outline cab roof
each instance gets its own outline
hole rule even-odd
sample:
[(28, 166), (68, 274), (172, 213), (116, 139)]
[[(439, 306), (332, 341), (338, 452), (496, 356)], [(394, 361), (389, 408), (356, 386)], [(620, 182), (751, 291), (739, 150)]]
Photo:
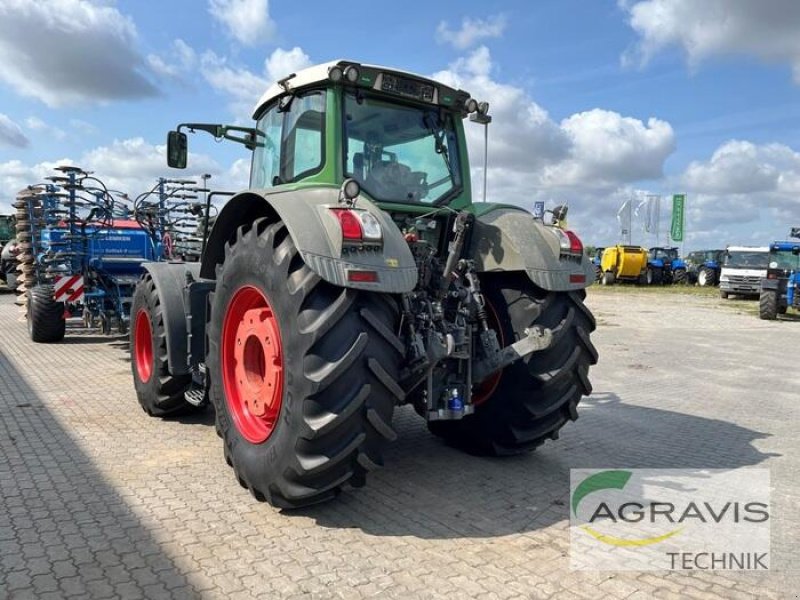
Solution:
[(407, 76), (416, 80), (433, 86), (442, 91), (452, 92), (454, 106), (458, 107), (459, 102), (463, 104), (470, 95), (462, 90), (454, 90), (427, 77), (416, 74), (412, 72), (376, 65), (365, 64), (343, 59), (336, 60), (316, 65), (300, 70), (286, 77), (271, 84), (255, 106), (253, 110), (253, 119), (257, 118), (265, 106), (288, 92), (322, 82), (330, 82), (329, 72), (332, 67), (337, 66), (343, 69), (352, 65), (359, 68), (380, 73), (390, 73), (394, 75)]
[(776, 241), (771, 244), (770, 248), (774, 251), (790, 251), (796, 248), (800, 247), (800, 241)]

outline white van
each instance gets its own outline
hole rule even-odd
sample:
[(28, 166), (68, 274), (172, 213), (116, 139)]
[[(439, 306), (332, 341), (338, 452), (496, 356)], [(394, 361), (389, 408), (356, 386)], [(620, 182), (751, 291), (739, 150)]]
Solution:
[(768, 255), (769, 247), (729, 246), (723, 256), (723, 262), (720, 277), (720, 295), (724, 300), (730, 295), (734, 295), (758, 297), (760, 293), (761, 280), (767, 277)]

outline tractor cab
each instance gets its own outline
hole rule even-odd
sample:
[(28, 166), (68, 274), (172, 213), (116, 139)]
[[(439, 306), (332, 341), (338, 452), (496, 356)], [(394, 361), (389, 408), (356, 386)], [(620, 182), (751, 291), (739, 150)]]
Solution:
[(185, 132), (202, 131), (243, 144), (253, 152), (249, 189), (269, 192), (330, 184), (341, 186), (345, 180), (352, 179), (359, 184), (360, 193), (383, 208), (400, 204), (404, 211), (424, 213), (438, 206), (464, 207), (470, 203), (470, 181), (463, 123), (464, 118), (487, 125), (489, 104), (470, 97), (468, 93), (412, 74), (346, 61), (337, 61), (309, 68), (278, 81), (267, 90), (254, 109), (255, 127), (239, 127), (213, 124), (183, 123), (168, 136), (168, 164), (181, 169), (186, 164), (187, 140)]
[(768, 255), (767, 275), (767, 279), (787, 279), (792, 273), (800, 272), (800, 242), (792, 242), (784, 241), (771, 244)]

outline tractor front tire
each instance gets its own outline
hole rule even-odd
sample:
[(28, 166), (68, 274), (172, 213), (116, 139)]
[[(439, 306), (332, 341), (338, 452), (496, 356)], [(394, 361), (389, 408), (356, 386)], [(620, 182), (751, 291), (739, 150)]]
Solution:
[(700, 271), (698, 275), (698, 283), (701, 287), (712, 286), (716, 283), (715, 271), (712, 269), (703, 267)]
[(144, 411), (149, 415), (156, 417), (168, 417), (189, 413), (198, 409), (185, 400), (185, 394), (191, 383), (191, 374), (175, 376), (169, 372), (163, 312), (157, 289), (151, 275), (145, 274), (137, 284), (132, 298), (130, 337), (131, 365), (137, 398)]
[(774, 320), (777, 318), (779, 306), (778, 305), (778, 293), (774, 290), (762, 290), (760, 294), (759, 303), (759, 317), (763, 320)]
[(284, 224), (263, 218), (240, 228), (234, 241), (226, 246), (224, 262), (217, 267), (217, 285), (211, 301), (207, 363), (211, 379), (210, 398), (215, 407), (218, 431), (224, 442), (225, 457), (242, 486), (248, 488), (254, 497), (280, 508), (296, 508), (332, 499), (346, 483), (359, 488), (370, 471), (382, 465), (381, 448), (396, 437), (391, 425), (394, 407), (405, 398), (398, 381), (405, 349), (396, 334), (399, 317), (398, 304), (392, 296), (343, 288), (325, 282), (305, 264)]
[(36, 285), (27, 291), (28, 317), (27, 321), (29, 334), (32, 341), (38, 343), (51, 343), (63, 340), (66, 329), (66, 323), (64, 317), (64, 304), (54, 300), (54, 287), (50, 285)]
[(482, 286), (502, 346), (506, 346), (523, 337), (527, 328), (536, 325), (552, 329), (553, 337), (550, 347), (519, 360), (485, 381), (474, 392), (475, 412), (459, 420), (429, 422), (429, 429), (450, 444), (474, 454), (511, 455), (533, 450), (548, 439), (557, 439), (561, 428), (578, 417), (577, 406), (583, 395), (590, 395), (592, 388), (588, 376), (589, 368), (597, 362), (598, 354), (590, 339), (590, 334), (595, 328), (595, 319), (584, 303), (585, 291), (565, 292), (547, 292), (534, 285), (525, 275), (507, 273), (485, 277)]

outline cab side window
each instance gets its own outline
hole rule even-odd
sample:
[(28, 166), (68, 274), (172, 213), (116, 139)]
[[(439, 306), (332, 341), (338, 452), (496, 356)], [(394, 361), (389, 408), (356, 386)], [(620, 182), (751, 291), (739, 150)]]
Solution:
[(312, 91), (292, 97), (286, 97), (272, 106), (262, 115), (257, 124), (259, 145), (254, 151), (250, 187), (255, 188), (266, 188), (285, 183), (294, 182), (317, 173), (324, 165), (325, 91)]

